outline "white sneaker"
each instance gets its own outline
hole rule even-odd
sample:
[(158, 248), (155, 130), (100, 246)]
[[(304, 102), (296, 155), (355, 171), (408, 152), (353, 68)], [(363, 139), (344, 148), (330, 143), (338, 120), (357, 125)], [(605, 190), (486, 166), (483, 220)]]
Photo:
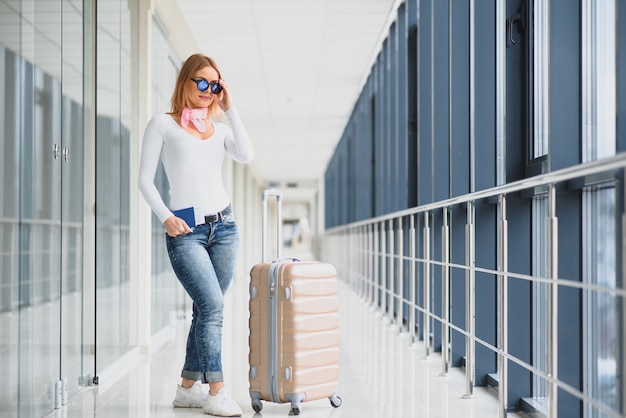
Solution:
[(203, 408), (204, 413), (219, 416), (229, 417), (242, 415), (242, 410), (234, 400), (230, 397), (225, 388), (221, 388), (215, 396), (211, 395), (210, 393), (207, 395), (206, 402)]
[(179, 385), (177, 389), (176, 395), (173, 404), (174, 407), (193, 408), (201, 408), (205, 403), (207, 398), (207, 394), (204, 390), (201, 383), (198, 381), (196, 381), (191, 388), (186, 389)]

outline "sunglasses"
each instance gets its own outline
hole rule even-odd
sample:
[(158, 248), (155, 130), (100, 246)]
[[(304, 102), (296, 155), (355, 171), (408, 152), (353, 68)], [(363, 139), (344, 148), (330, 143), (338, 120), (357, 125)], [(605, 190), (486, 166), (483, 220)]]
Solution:
[(223, 88), (218, 81), (212, 81), (210, 82), (203, 78), (197, 79), (191, 78), (191, 80), (195, 82), (198, 90), (203, 92), (209, 89), (212, 94), (219, 94), (223, 89)]

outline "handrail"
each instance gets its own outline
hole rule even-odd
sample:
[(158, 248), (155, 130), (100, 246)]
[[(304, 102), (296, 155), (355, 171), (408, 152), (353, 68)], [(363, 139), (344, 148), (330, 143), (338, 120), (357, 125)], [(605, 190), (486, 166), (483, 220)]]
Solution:
[(626, 151), (612, 157), (581, 164), (546, 173), (487, 189), (411, 208), (389, 213), (384, 215), (326, 229), (327, 234), (350, 227), (370, 224), (414, 214), (426, 212), (469, 202), (512, 193), (534, 188), (576, 179), (626, 168)]

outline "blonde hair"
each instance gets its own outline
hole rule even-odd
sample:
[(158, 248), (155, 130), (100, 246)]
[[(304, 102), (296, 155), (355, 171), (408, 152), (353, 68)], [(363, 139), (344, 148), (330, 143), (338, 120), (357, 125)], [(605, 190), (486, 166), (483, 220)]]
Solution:
[[(173, 94), (171, 100), (171, 114), (180, 114), (184, 107), (191, 107), (189, 101), (189, 88), (196, 87), (188, 81), (193, 78), (196, 72), (206, 67), (214, 68), (218, 74), (218, 79), (222, 78), (221, 74), (214, 60), (207, 56), (200, 54), (193, 54), (185, 61), (179, 72)], [(218, 111), (219, 107), (217, 101), (213, 101), (209, 107), (209, 116), (213, 116)]]

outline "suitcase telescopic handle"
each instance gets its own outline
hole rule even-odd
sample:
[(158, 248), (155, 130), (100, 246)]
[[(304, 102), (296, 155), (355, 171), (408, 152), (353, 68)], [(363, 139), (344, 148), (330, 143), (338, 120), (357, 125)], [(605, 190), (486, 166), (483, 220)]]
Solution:
[(282, 201), (282, 194), (280, 190), (270, 189), (272, 188), (263, 190), (262, 202), (263, 206), (262, 225), (262, 262), (266, 262), (267, 244), (267, 234), (268, 214), (267, 203), (270, 196), (276, 197), (277, 205), (277, 259), (280, 259), (281, 245)]

